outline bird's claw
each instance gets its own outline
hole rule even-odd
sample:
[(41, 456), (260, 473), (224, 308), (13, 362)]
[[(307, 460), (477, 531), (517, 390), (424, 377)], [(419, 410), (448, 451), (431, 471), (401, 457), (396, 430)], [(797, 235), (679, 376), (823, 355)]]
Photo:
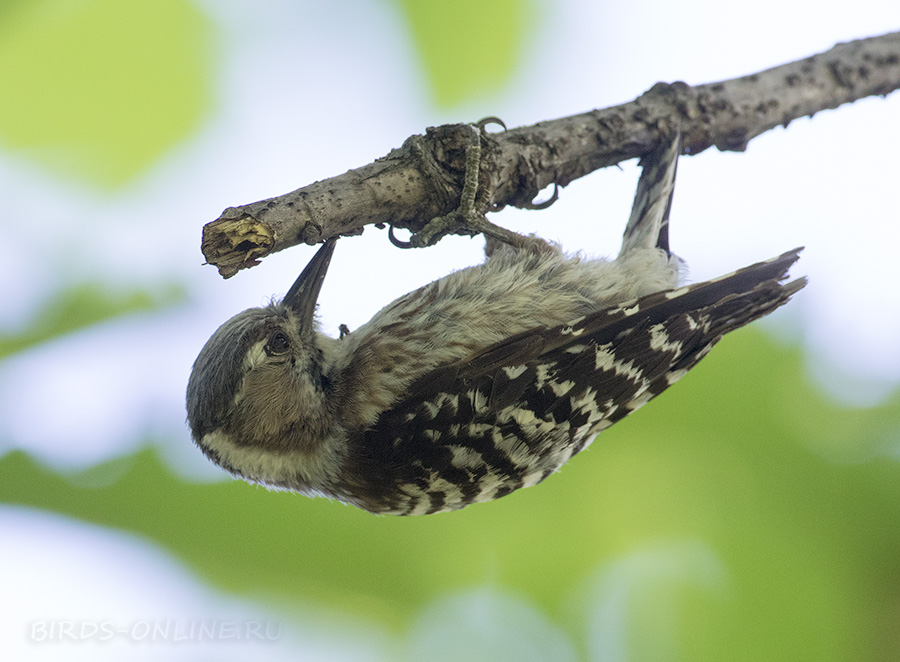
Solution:
[[(486, 117), (473, 124), (478, 131), (473, 132), (472, 144), (466, 146), (464, 179), (458, 208), (450, 213), (430, 219), (420, 230), (413, 233), (408, 241), (399, 240), (394, 234), (392, 225), (389, 229), (388, 238), (394, 246), (405, 249), (432, 246), (445, 236), (452, 234), (472, 236), (479, 233), (517, 247), (529, 244), (528, 238), (494, 224), (487, 220), (484, 210), (492, 205), (484, 200), (489, 197), (484, 191), (479, 191), (482, 148), (482, 140), (487, 134), (486, 127), (491, 124), (496, 124), (507, 130), (503, 121), (495, 117)], [(538, 204), (535, 208), (544, 208), (553, 203), (558, 196), (555, 190), (554, 195), (548, 202)]]

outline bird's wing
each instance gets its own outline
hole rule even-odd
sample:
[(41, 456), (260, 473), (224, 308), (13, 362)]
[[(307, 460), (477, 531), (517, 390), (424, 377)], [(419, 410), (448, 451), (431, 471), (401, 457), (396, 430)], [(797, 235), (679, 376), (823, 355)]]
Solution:
[[(758, 263), (713, 280), (652, 294), (625, 304), (600, 311), (568, 324), (551, 328), (538, 327), (503, 340), (454, 363), (439, 367), (412, 383), (406, 396), (380, 417), (372, 432), (376, 434), (385, 429), (402, 430), (402, 422), (444, 396), (462, 395), (474, 389), (492, 397), (471, 413), (484, 415), (510, 405), (527, 390), (537, 388), (537, 383), (528, 381), (538, 367), (556, 363), (557, 380), (575, 380), (586, 387), (594, 384), (613, 368), (597, 358), (597, 348), (614, 353), (616, 363), (634, 366), (629, 371), (645, 380), (673, 370), (682, 370), (703, 349), (712, 345), (725, 334), (767, 314), (783, 304), (806, 283), (805, 278), (782, 284), (789, 268), (799, 257), (799, 247), (770, 260)], [(591, 364), (589, 374), (576, 374), (585, 364)]]
[[(439, 367), (412, 383), (406, 396), (382, 414), (374, 426), (363, 433), (361, 449), (375, 465), (398, 467), (397, 483), (422, 484), (422, 496), (436, 500), (429, 511), (445, 509), (448, 490), (434, 490), (436, 476), (452, 485), (453, 499), (481, 500), (487, 474), (496, 482), (509, 481), (508, 491), (522, 486), (522, 477), (541, 470), (541, 457), (565, 450), (567, 458), (588, 444), (594, 434), (631, 413), (674, 383), (701, 359), (723, 335), (773, 311), (805, 285), (805, 279), (782, 283), (801, 248), (713, 280), (656, 293), (554, 328), (540, 327), (504, 340), (455, 363)], [(547, 475), (561, 462), (548, 463)], [(405, 458), (417, 458), (411, 467)]]

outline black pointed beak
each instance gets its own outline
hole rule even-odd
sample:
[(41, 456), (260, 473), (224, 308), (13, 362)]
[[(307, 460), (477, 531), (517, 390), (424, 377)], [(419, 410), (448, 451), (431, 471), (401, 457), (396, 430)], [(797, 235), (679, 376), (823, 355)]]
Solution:
[(313, 328), (313, 320), (318, 297), (331, 260), (337, 238), (331, 238), (326, 241), (310, 261), (282, 300), (282, 304), (294, 310), (299, 316), (301, 328), (309, 329)]

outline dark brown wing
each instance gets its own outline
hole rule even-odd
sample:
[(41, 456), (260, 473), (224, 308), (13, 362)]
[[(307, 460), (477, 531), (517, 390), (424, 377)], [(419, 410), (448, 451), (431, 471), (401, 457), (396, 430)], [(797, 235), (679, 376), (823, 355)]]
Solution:
[(418, 484), (422, 497), (430, 497), (429, 512), (447, 508), (448, 490), (434, 487), (439, 483), (451, 484), (455, 508), (483, 498), (487, 478), (502, 485), (492, 499), (531, 482), (536, 470), (548, 474), (589, 442), (594, 434), (634, 411), (679, 379), (702, 358), (723, 335), (775, 310), (805, 285), (805, 278), (782, 284), (801, 248), (714, 280), (650, 295), (621, 306), (600, 311), (566, 325), (550, 328), (540, 327), (507, 339), (455, 363), (438, 368), (411, 384), (408, 396), (383, 413), (374, 427), (364, 433), (357, 460), (377, 471), (381, 490), (390, 485)]

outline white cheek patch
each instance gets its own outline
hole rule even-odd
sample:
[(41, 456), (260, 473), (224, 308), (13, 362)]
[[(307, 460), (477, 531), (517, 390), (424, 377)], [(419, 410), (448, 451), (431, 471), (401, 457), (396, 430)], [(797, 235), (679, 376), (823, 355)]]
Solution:
[(252, 345), (245, 356), (243, 364), (244, 374), (264, 363), (268, 357), (265, 350), (267, 339), (262, 339)]
[(293, 489), (304, 493), (332, 482), (340, 471), (339, 450), (342, 446), (337, 440), (331, 439), (326, 440), (317, 451), (309, 453), (298, 452), (273, 453), (263, 447), (238, 445), (226, 434), (219, 429), (203, 436), (200, 443), (220, 457), (225, 468), (232, 467), (240, 472), (242, 478), (269, 486)]

